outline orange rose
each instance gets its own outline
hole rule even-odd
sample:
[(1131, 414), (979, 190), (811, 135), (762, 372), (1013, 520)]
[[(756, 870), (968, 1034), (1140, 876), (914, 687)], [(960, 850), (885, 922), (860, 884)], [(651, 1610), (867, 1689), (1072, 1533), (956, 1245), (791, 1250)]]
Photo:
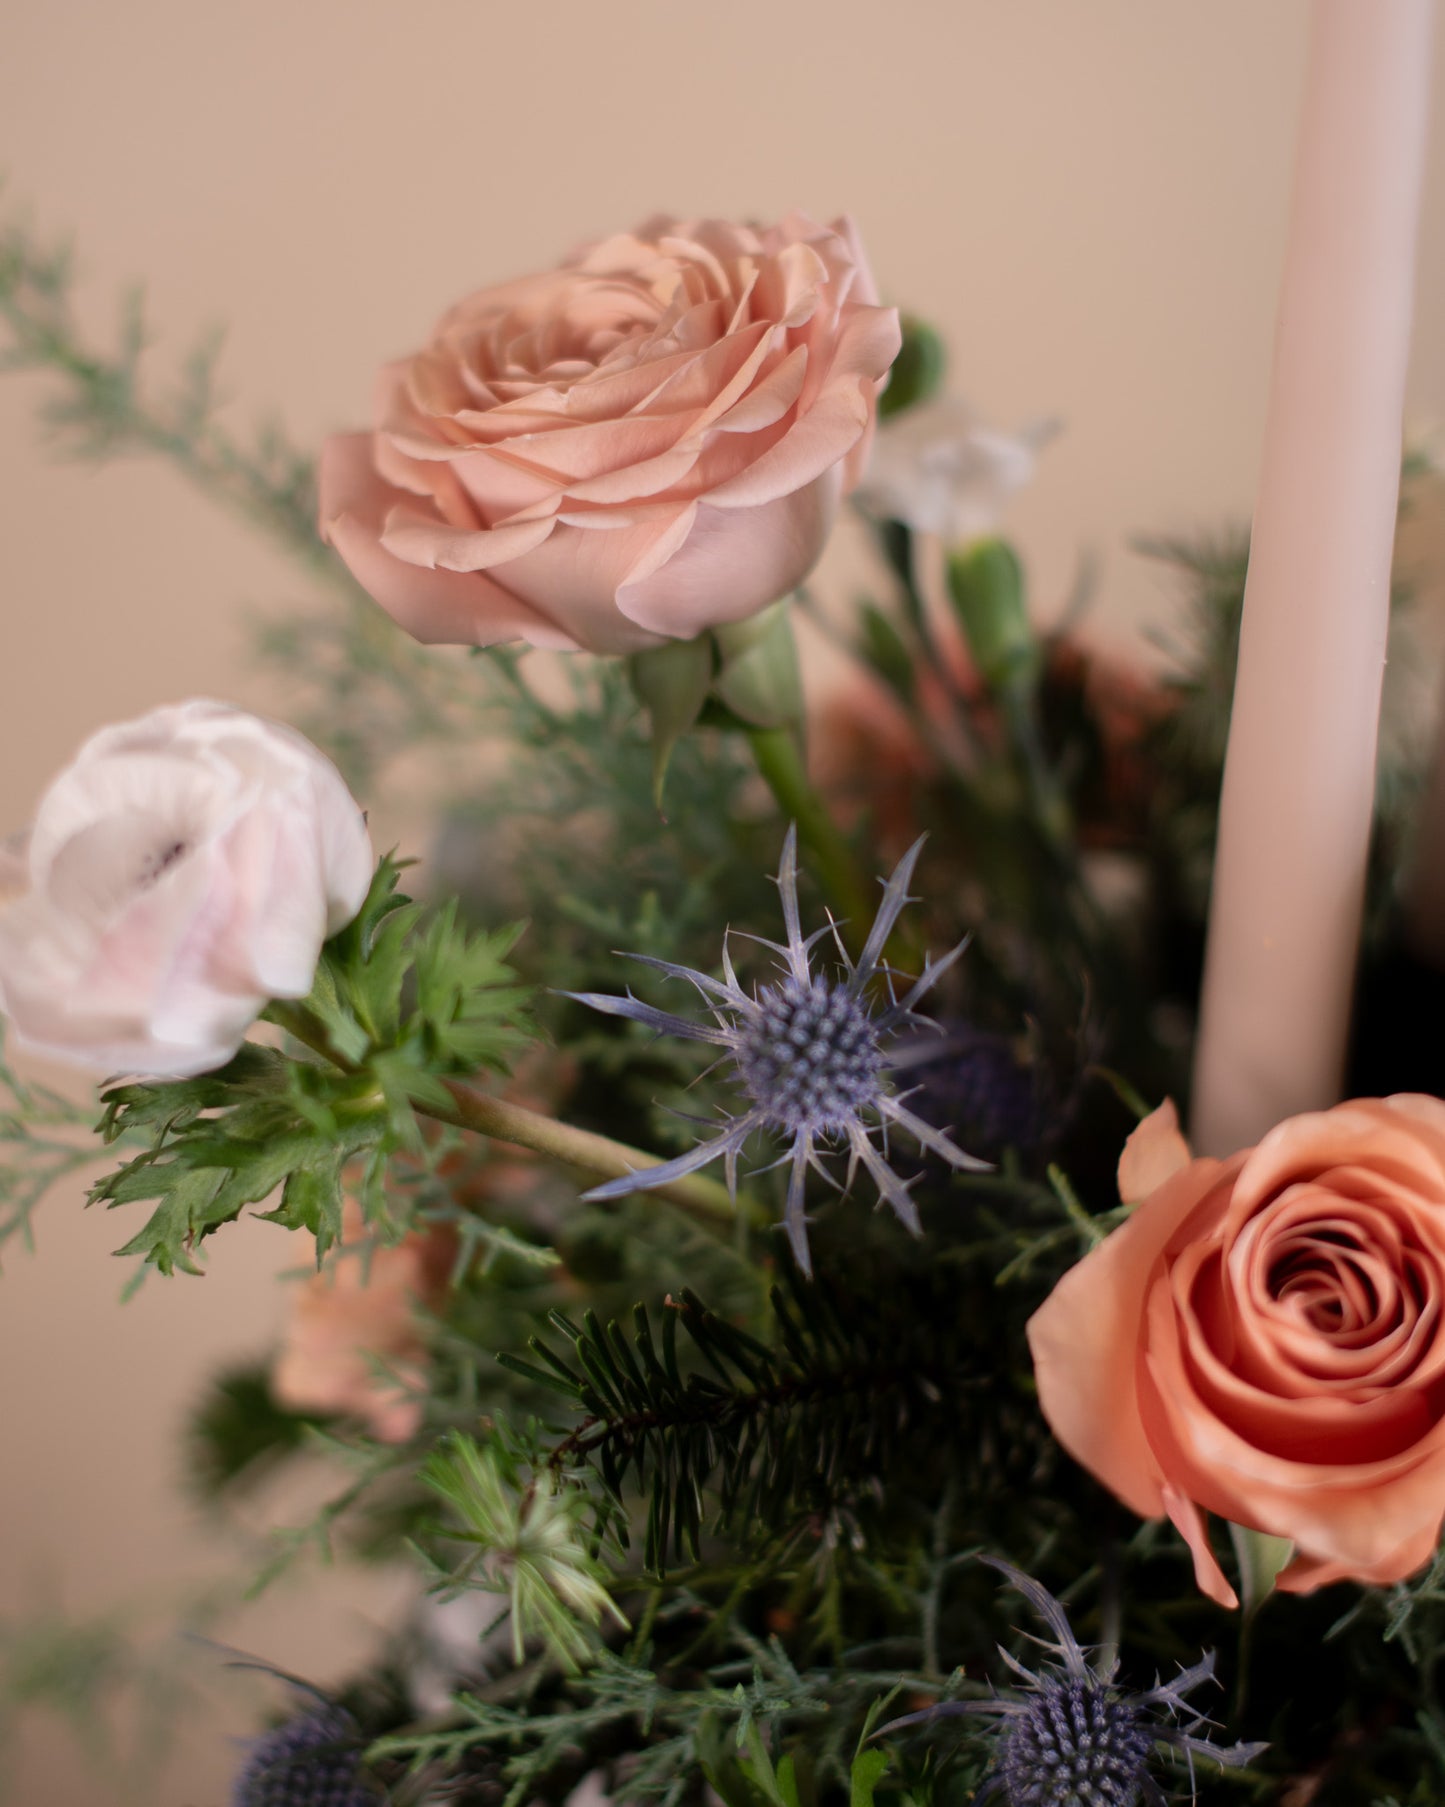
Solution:
[(877, 393), (901, 342), (896, 311), (881, 307), (851, 223), (821, 226), (798, 214), (769, 229), (662, 217), (585, 249), (561, 269), (478, 292), (449, 311), (424, 350), (382, 372), (375, 432), (333, 436), (323, 451), (320, 472), (322, 529), (362, 585), (421, 641), (487, 644), (518, 639), (545, 647), (615, 653), (641, 650), (751, 616), (794, 589), (820, 555), (839, 497), (858, 482), (875, 418)]
[(1192, 1548), (1198, 1585), (1221, 1605), (1238, 1603), (1208, 1544), (1204, 1512), (1292, 1541), (1296, 1552), (1277, 1585), (1301, 1593), (1343, 1578), (1386, 1585), (1426, 1564), (1437, 1546), (1445, 1502), (1445, 1101), (1401, 1094), (1287, 1119), (1252, 1148), (1225, 1160), (1191, 1159), (1170, 1104), (1156, 1112), (1130, 1137), (1119, 1166), (1120, 1194), (1139, 1208), (1065, 1277), (1028, 1325), (1042, 1408), (1058, 1440), (1078, 1460), (1141, 1516), (1168, 1515)]

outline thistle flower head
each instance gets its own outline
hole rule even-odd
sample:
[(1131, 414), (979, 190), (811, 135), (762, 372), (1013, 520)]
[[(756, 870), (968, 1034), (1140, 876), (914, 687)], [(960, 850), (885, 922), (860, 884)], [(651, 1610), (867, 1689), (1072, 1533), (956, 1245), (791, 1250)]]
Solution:
[(1267, 1747), (1259, 1743), (1219, 1747), (1203, 1734), (1209, 1722), (1186, 1698), (1214, 1674), (1212, 1652), (1168, 1683), (1159, 1682), (1147, 1692), (1132, 1693), (1116, 1685), (1117, 1660), (1092, 1664), (1076, 1639), (1062, 1605), (1036, 1581), (1000, 1559), (983, 1558), (1021, 1592), (1055, 1638), (1036, 1640), (1053, 1659), (1034, 1672), (1001, 1648), (1000, 1654), (1023, 1686), (989, 1700), (947, 1702), (889, 1723), (880, 1733), (952, 1716), (992, 1716), (999, 1722), (994, 1766), (976, 1801), (1001, 1796), (1007, 1807), (1163, 1807), (1167, 1799), (1148, 1767), (1159, 1748), (1181, 1752), (1188, 1762), (1192, 1790), (1194, 1757), (1201, 1755), (1230, 1768), (1249, 1763)]
[(352, 1714), (318, 1696), (319, 1704), (280, 1725), (254, 1743), (246, 1765), (236, 1781), (232, 1795), (233, 1807), (376, 1807), (378, 1796), (362, 1777), (361, 1756), (365, 1741)]
[[(910, 1188), (889, 1163), (889, 1130), (898, 1130), (957, 1169), (987, 1166), (956, 1147), (948, 1135), (909, 1110), (887, 1079), (895, 1046), (914, 1031), (935, 1026), (914, 1007), (963, 950), (963, 943), (922, 971), (901, 996), (884, 951), (903, 908), (922, 842), (915, 842), (886, 883), (878, 912), (856, 964), (850, 960), (832, 921), (804, 938), (798, 905), (796, 829), (789, 827), (777, 876), (786, 933), (785, 943), (761, 942), (779, 958), (780, 975), (773, 983), (745, 990), (738, 981), (725, 935), (721, 979), (640, 953), (630, 956), (697, 987), (712, 1016), (710, 1023), (673, 1015), (628, 995), (570, 994), (596, 1010), (718, 1048), (741, 1094), (742, 1108), (724, 1118), (716, 1134), (674, 1160), (608, 1182), (586, 1194), (592, 1200), (614, 1198), (674, 1180), (722, 1158), (730, 1188), (736, 1190), (737, 1157), (756, 1131), (786, 1139), (791, 1146), (781, 1159), (791, 1165), (784, 1224), (795, 1256), (804, 1271), (811, 1271), (803, 1193), (809, 1168), (834, 1184), (819, 1152), (836, 1148), (848, 1154), (847, 1186), (861, 1166), (903, 1224), (916, 1234), (922, 1229)], [(832, 941), (841, 965), (831, 974), (813, 968), (813, 950), (825, 937)]]

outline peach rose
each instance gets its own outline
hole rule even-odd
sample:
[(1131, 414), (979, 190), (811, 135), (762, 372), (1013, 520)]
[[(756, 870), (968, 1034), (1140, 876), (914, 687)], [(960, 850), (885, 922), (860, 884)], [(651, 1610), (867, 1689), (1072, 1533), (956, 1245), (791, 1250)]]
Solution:
[(355, 1247), (366, 1231), (359, 1208), (349, 1200), (344, 1210), (342, 1256), (306, 1281), (295, 1301), (285, 1341), (271, 1372), (271, 1390), (278, 1403), (294, 1411), (335, 1413), (360, 1418), (380, 1442), (404, 1442), (416, 1431), (423, 1409), (413, 1390), (424, 1380), (428, 1355), (419, 1312), (439, 1308), (446, 1295), (458, 1244), (453, 1230), (443, 1226), (410, 1233), (394, 1246), (376, 1248), (365, 1262)]
[(1437, 1547), (1445, 1497), (1445, 1101), (1400, 1094), (1291, 1118), (1229, 1160), (1191, 1159), (1167, 1104), (1132, 1135), (1120, 1163), (1120, 1194), (1139, 1207), (1127, 1221), (1066, 1275), (1028, 1325), (1042, 1408), (1060, 1443), (1123, 1501), (1143, 1516), (1168, 1515), (1191, 1546), (1200, 1589), (1223, 1606), (1238, 1603), (1209, 1547), (1204, 1512), (1292, 1541), (1296, 1552), (1277, 1585), (1299, 1593), (1342, 1579), (1386, 1585), (1425, 1565)]
[(821, 552), (839, 497), (858, 482), (875, 418), (876, 395), (901, 342), (895, 310), (882, 308), (851, 222), (825, 228), (797, 214), (770, 229), (662, 217), (586, 248), (558, 270), (477, 292), (446, 314), (426, 349), (382, 372), (375, 432), (333, 436), (321, 453), (321, 529), (368, 592), (420, 641), (485, 644), (518, 639), (543, 647), (628, 654), (750, 616), (796, 587)]

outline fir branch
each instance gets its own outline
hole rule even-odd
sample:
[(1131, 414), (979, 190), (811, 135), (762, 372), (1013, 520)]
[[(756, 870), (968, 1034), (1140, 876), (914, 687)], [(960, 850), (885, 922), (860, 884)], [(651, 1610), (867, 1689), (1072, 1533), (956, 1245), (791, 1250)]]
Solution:
[[(972, 1384), (927, 1337), (900, 1338), (881, 1354), (876, 1334), (828, 1288), (792, 1277), (771, 1293), (775, 1342), (770, 1346), (712, 1312), (689, 1289), (667, 1302), (659, 1343), (644, 1305), (635, 1307), (631, 1338), (615, 1320), (604, 1327), (590, 1311), (579, 1325), (557, 1311), (550, 1324), (570, 1345), (570, 1360), (539, 1336), (531, 1340), (532, 1361), (503, 1353), (501, 1364), (569, 1397), (585, 1416), (552, 1450), (548, 1463), (560, 1478), (594, 1470), (617, 1510), (601, 1507), (601, 1523), (626, 1534), (620, 1511), (630, 1486), (648, 1498), (643, 1565), (660, 1576), (670, 1560), (698, 1561), (705, 1524), (720, 1534), (763, 1527), (765, 1536), (784, 1536), (806, 1515), (830, 1516), (841, 1500), (863, 1494), (888, 1473), (900, 1439), (946, 1395), (956, 1403)], [(678, 1348), (679, 1327), (689, 1342), (686, 1364)]]

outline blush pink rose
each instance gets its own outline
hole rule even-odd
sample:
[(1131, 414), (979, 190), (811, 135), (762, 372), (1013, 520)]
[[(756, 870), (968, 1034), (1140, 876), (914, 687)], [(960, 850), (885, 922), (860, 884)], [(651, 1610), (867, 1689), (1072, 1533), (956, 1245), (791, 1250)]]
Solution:
[(367, 892), (375, 863), (364, 817), (333, 765), (299, 733), (220, 703), (194, 699), (100, 730), (44, 793), (28, 836), (0, 856), (0, 1007), (21, 1045), (100, 1071), (182, 1077), (222, 1066), (270, 999), (304, 997), (310, 988), (322, 942), (354, 917)]
[(474, 293), (444, 316), (425, 350), (382, 371), (374, 432), (337, 435), (324, 445), (320, 471), (321, 529), (363, 586), (413, 635), (425, 642), (490, 644), (514, 639), (556, 649), (628, 654), (751, 616), (795, 588), (821, 553), (839, 498), (859, 481), (875, 417), (877, 393), (901, 342), (896, 310), (881, 307), (852, 223), (823, 227), (797, 214), (770, 228), (662, 217), (583, 249), (559, 269)]
[(1225, 1160), (1191, 1159), (1167, 1104), (1134, 1133), (1120, 1163), (1120, 1188), (1134, 1215), (1065, 1276), (1028, 1326), (1042, 1408), (1057, 1437), (1076, 1459), (1141, 1516), (1167, 1515), (1190, 1543), (1200, 1589), (1224, 1606), (1237, 1601), (1210, 1548), (1204, 1513), (1294, 1542), (1294, 1554), (1277, 1585), (1301, 1593), (1344, 1578), (1378, 1585), (1399, 1581), (1424, 1565), (1436, 1551), (1445, 1502), (1445, 1101), (1401, 1094), (1287, 1119), (1252, 1148)]

